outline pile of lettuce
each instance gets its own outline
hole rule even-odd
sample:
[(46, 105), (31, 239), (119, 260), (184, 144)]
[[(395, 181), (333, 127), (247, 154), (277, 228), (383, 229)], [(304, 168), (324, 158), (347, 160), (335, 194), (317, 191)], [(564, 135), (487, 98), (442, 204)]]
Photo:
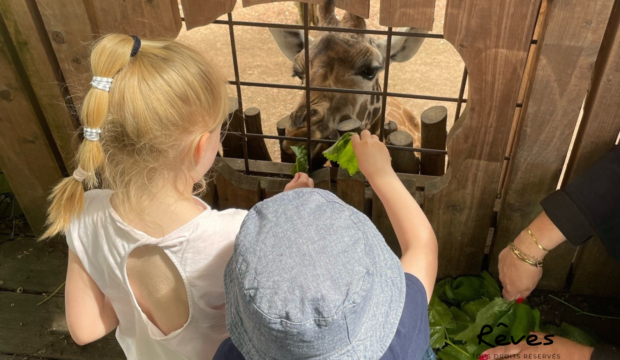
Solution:
[[(445, 360), (470, 360), (479, 356), (483, 352), (492, 347), (527, 341), (531, 331), (536, 331), (563, 337), (588, 346), (595, 346), (599, 341), (582, 329), (563, 323), (560, 327), (552, 326), (541, 326), (541, 317), (538, 309), (534, 309), (526, 304), (503, 299), (497, 282), (486, 272), (482, 272), (480, 276), (466, 276), (445, 279), (436, 284), (428, 311), (431, 336), (431, 346), (438, 351), (438, 358)], [(540, 338), (538, 340), (530, 339), (536, 343), (548, 343), (548, 339)], [(478, 336), (482, 333), (481, 338), (481, 342)]]
[[(323, 155), (330, 161), (338, 163), (339, 166), (348, 171), (349, 175), (352, 176), (360, 171), (355, 153), (354, 153), (351, 141), (351, 136), (355, 133), (346, 133), (332, 146), (323, 152)], [(307, 149), (302, 145), (298, 146), (292, 146), (291, 148), (294, 152), (296, 156), (296, 162), (291, 172), (293, 175), (298, 172), (308, 172), (308, 166)]]

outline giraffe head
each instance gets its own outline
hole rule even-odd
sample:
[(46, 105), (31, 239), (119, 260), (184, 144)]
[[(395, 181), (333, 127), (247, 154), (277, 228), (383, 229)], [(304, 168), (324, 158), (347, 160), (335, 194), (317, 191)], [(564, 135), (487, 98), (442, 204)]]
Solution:
[[(340, 32), (324, 32), (319, 38), (309, 39), (309, 74), (311, 86), (316, 87), (353, 89), (367, 91), (379, 91), (381, 88), (378, 74), (384, 69), (387, 40), (379, 40), (366, 35)], [(381, 97), (377, 95), (364, 95), (314, 91), (310, 95), (310, 115), (307, 114), (306, 97), (304, 93), (290, 116), (290, 123), (286, 131), (286, 136), (299, 137), (307, 137), (307, 118), (311, 125), (311, 138), (320, 139), (334, 139), (338, 137), (336, 127), (342, 121), (355, 118), (362, 122), (362, 128), (377, 133), (379, 129), (381, 105)], [(271, 33), (284, 55), (293, 62), (293, 76), (298, 77), (305, 86), (306, 80), (304, 41), (303, 31), (271, 28)], [(363, 18), (346, 12), (341, 21), (335, 16), (333, 0), (327, 0), (320, 10), (321, 26), (366, 29), (366, 24)], [(424, 39), (419, 37), (404, 37), (394, 36), (391, 45), (391, 62), (403, 62), (409, 60), (417, 53)], [(322, 159), (321, 153), (329, 146), (324, 144), (314, 144), (312, 149), (308, 149), (313, 158)], [(283, 149), (292, 154), (290, 147), (296, 143), (284, 140)], [(420, 32), (425, 31), (410, 27), (409, 32)]]

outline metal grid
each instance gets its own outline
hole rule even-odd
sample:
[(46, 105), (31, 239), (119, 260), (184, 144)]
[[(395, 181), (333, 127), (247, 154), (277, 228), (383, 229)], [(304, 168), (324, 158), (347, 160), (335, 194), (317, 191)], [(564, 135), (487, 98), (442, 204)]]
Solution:
[[(241, 86), (299, 90), (305, 91), (306, 101), (306, 117), (311, 113), (310, 92), (315, 91), (369, 95), (380, 95), (382, 99), (380, 137), (383, 141), (387, 96), (392, 97), (449, 102), (455, 102), (457, 106), (455, 121), (460, 117), (462, 104), (468, 102), (464, 95), (468, 77), (467, 68), (464, 69), (462, 81), (460, 87), (458, 98), (413, 94), (397, 93), (388, 91), (390, 66), (391, 42), (393, 36), (400, 36), (444, 39), (443, 34), (430, 34), (393, 31), (393, 27), (388, 27), (388, 31), (317, 26), (309, 26), (308, 3), (303, 3), (304, 14), (303, 25), (296, 25), (241, 21), (235, 21), (229, 12), (227, 20), (216, 20), (212, 24), (227, 25), (229, 29), (235, 79), (228, 81), (230, 85), (235, 85), (237, 93), (238, 107), (243, 112), (243, 107)], [(352, 89), (316, 87), (310, 84), (309, 43), (309, 30), (329, 32), (340, 32), (375, 35), (387, 35), (387, 42), (385, 58), (384, 82), (382, 91), (368, 91)], [(234, 26), (240, 26), (302, 30), (304, 34), (305, 72), (305, 84), (299, 86), (295, 85), (240, 81)], [(245, 121), (240, 133), (236, 132), (227, 132), (227, 135), (242, 136), (245, 170), (249, 174), (249, 161), (247, 143), (247, 138), (257, 138), (277, 140), (305, 141), (309, 150), (312, 143), (319, 143), (334, 144), (336, 140), (318, 139), (311, 139), (311, 121), (306, 121), (308, 137), (304, 138), (250, 133), (245, 132)], [(390, 149), (423, 153), (448, 155), (446, 150), (405, 147), (386, 145)], [(311, 151), (308, 151), (309, 172), (312, 171)], [(522, 107), (522, 104), (516, 104), (517, 107)], [(537, 42), (533, 39), (532, 44)]]

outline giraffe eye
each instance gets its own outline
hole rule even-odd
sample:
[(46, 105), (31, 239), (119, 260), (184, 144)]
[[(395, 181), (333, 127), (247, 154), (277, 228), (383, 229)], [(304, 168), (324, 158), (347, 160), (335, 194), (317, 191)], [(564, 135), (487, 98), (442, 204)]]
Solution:
[(360, 76), (368, 80), (373, 80), (376, 76), (380, 68), (376, 67), (367, 67), (359, 73)]
[(295, 70), (294, 70), (291, 76), (293, 77), (297, 77), (299, 79), (303, 81), (303, 75), (302, 73)]

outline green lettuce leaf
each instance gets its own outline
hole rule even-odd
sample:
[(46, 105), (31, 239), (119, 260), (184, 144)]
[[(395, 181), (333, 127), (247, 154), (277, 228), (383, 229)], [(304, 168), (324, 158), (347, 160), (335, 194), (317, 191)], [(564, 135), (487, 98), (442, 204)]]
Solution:
[(431, 346), (435, 349), (440, 349), (446, 344), (446, 333), (447, 329), (451, 329), (457, 326), (452, 314), (447, 305), (442, 302), (435, 296), (433, 296), (429, 305), (428, 312), (430, 327)]
[(584, 329), (564, 323), (559, 327), (551, 325), (541, 327), (542, 332), (556, 335), (573, 341), (587, 346), (594, 347), (602, 342), (596, 337), (592, 335)]
[(490, 300), (494, 300), (494, 299), (502, 296), (500, 288), (498, 284), (491, 276), (488, 272), (484, 271), (481, 274), (481, 276), (484, 280), (484, 297)]
[(303, 146), (291, 146), (291, 148), (294, 152), (296, 156), (296, 160), (295, 164), (292, 169), (291, 174), (294, 175), (298, 172), (308, 173), (309, 168), (308, 163), (308, 153), (306, 147), (302, 145)]
[(477, 313), (475, 322), (464, 331), (454, 337), (455, 340), (466, 341), (473, 339), (477, 340), (477, 336), (484, 325), (489, 325), (495, 328), (495, 326), (503, 316), (509, 313), (514, 303), (509, 302), (502, 298), (497, 298)]
[(339, 166), (347, 170), (351, 177), (360, 171), (356, 157), (352, 147), (351, 138), (354, 133), (346, 133), (332, 146), (323, 152), (323, 154), (329, 161), (337, 162)]
[(453, 337), (466, 329), (473, 323), (473, 319), (455, 306), (450, 307), (450, 312), (451, 312), (456, 325), (454, 328), (447, 329), (448, 335), (451, 337)]
[(474, 319), (476, 318), (478, 313), (484, 308), (491, 303), (488, 299), (482, 299), (463, 305), (461, 309), (469, 318)]
[[(472, 360), (472, 357), (464, 354), (463, 351), (468, 352), (465, 347), (460, 345), (454, 346), (449, 346), (442, 350), (437, 354), (438, 358), (444, 360)], [(460, 348), (462, 351), (459, 351)]]

